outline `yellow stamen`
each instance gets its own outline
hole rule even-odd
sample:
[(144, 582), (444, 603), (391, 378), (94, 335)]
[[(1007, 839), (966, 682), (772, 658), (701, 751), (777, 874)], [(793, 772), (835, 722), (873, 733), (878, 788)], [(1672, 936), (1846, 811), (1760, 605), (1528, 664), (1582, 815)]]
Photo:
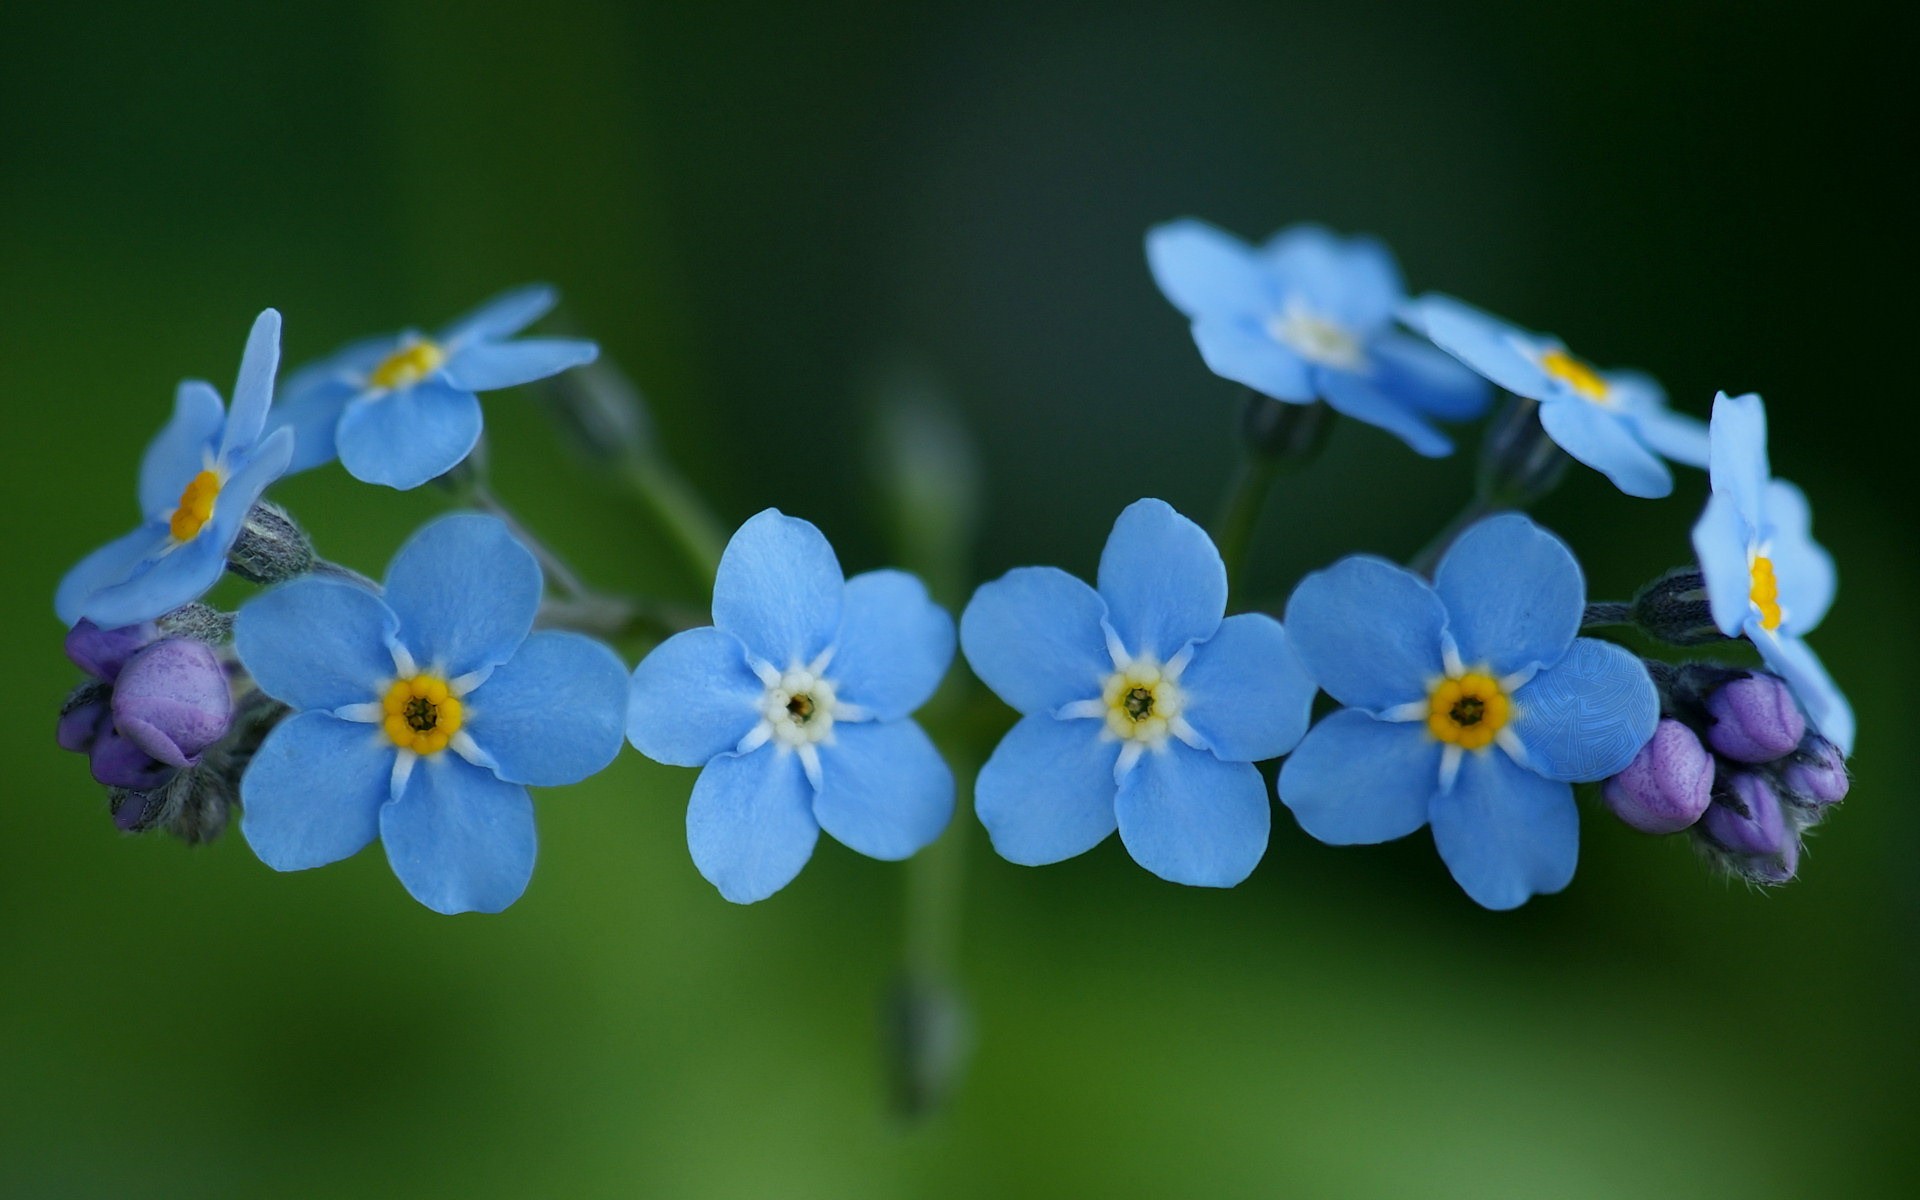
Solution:
[(428, 340), (421, 340), (405, 346), (391, 354), (370, 373), (370, 381), (377, 389), (392, 390), (408, 387), (424, 379), (438, 369), (445, 360), (445, 354), (437, 344)]
[(1486, 673), (1470, 672), (1455, 678), (1442, 679), (1430, 692), (1427, 725), (1429, 732), (1436, 740), (1468, 750), (1478, 750), (1490, 745), (1512, 717), (1511, 701), (1498, 681)]
[(1606, 381), (1588, 364), (1562, 349), (1554, 348), (1540, 355), (1539, 364), (1547, 373), (1569, 386), (1586, 399), (1596, 402), (1606, 402), (1609, 390)]
[(1138, 660), (1108, 677), (1103, 689), (1107, 728), (1117, 738), (1155, 745), (1165, 741), (1172, 731), (1172, 723), (1180, 714), (1184, 702), (1181, 690), (1156, 661)]
[(1750, 568), (1751, 577), (1750, 602), (1760, 615), (1762, 626), (1769, 631), (1777, 630), (1783, 618), (1778, 592), (1778, 583), (1773, 563), (1767, 556), (1755, 556)]
[(178, 542), (190, 541), (210, 521), (221, 486), (220, 475), (214, 471), (206, 470), (195, 475), (182, 492), (179, 502), (169, 521), (170, 534)]
[(445, 680), (434, 676), (421, 675), (406, 679), (395, 680), (383, 699), (383, 730), (398, 748), (422, 755), (433, 755), (445, 749), (463, 724), (464, 712), (462, 702), (452, 695)]

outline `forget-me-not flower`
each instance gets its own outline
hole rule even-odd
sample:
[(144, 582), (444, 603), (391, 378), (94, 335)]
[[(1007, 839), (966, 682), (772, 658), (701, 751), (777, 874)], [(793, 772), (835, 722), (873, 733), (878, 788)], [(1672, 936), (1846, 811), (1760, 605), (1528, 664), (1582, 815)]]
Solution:
[(1811, 648), (1801, 639), (1821, 622), (1836, 595), (1837, 573), (1829, 553), (1811, 538), (1811, 508), (1800, 488), (1770, 476), (1765, 410), (1759, 395), (1732, 397), (1717, 395), (1711, 423), (1711, 498), (1692, 534), (1715, 624), (1729, 637), (1747, 636), (1770, 667), (1786, 678), (1820, 732), (1850, 755), (1856, 731), (1853, 709)]
[(1228, 584), (1222, 560), (1207, 533), (1159, 499), (1142, 499), (1122, 511), (1099, 560), (1098, 590), (1056, 567), (1019, 568), (977, 590), (961, 619), (961, 644), (976, 675), (1022, 715), (977, 776), (976, 808), (999, 854), (1023, 866), (1053, 863), (1088, 851), (1116, 830), (1136, 862), (1170, 882), (1230, 887), (1250, 874), (1267, 847), (1271, 817), (1267, 787), (1254, 763), (1288, 752), (1306, 730), (1314, 688), (1279, 622), (1257, 612), (1224, 618)]
[(1663, 458), (1700, 468), (1707, 464), (1707, 434), (1703, 423), (1668, 409), (1663, 388), (1649, 376), (1631, 371), (1599, 371), (1573, 354), (1555, 337), (1528, 331), (1448, 296), (1432, 293), (1406, 305), (1401, 314), (1408, 324), (1426, 334), (1435, 344), (1505, 390), (1540, 403), (1539, 420), (1547, 435), (1572, 457), (1606, 475), (1624, 494), (1653, 499), (1672, 492), (1672, 475)]
[(1586, 601), (1582, 571), (1564, 543), (1523, 516), (1511, 513), (1481, 521), (1462, 535), (1440, 563), (1432, 583), (1385, 560), (1355, 555), (1304, 579), (1289, 602), (1285, 619), (1299, 654), (1324, 689), (1345, 707), (1311, 729), (1281, 770), (1278, 792), (1307, 833), (1328, 844), (1377, 844), (1431, 826), (1438, 851), (1463, 890), (1486, 908), (1507, 909), (1563, 888), (1573, 876), (1578, 853), (1578, 815), (1570, 784), (1607, 778), (1625, 768), (1655, 732), (1660, 702), (1647, 671), (1636, 657), (1609, 642), (1577, 637)]
[(1323, 398), (1332, 409), (1390, 432), (1423, 456), (1451, 454), (1453, 444), (1431, 421), (1472, 419), (1485, 411), (1491, 392), (1482, 380), (1430, 346), (1394, 329), (1395, 312), (1406, 297), (1397, 264), (1384, 244), (1365, 237), (1341, 238), (1318, 226), (1298, 225), (1283, 231), (1257, 249), (1203, 221), (1186, 219), (1155, 226), (1147, 235), (1148, 262), (1160, 290), (1192, 321), (1192, 334), (1209, 370), (1279, 401), (1304, 405)]
[(494, 517), (458, 513), (438, 519), (418, 532), (393, 559), (382, 595), (351, 583), (308, 576), (282, 585), (245, 604), (234, 627), (236, 652), (263, 692), (295, 709), (265, 740), (242, 781), (242, 833), (259, 858), (278, 871), (302, 870), (342, 860), (380, 838), (396, 876), (417, 900), (438, 912), (501, 911), (523, 894), (534, 865), (537, 838), (528, 787), (576, 783), (609, 765), (621, 747), (626, 697), (626, 668), (608, 648), (575, 632), (531, 631), (542, 593), (542, 574), (531, 553)]
[(292, 434), (266, 430), (279, 351), (280, 315), (270, 308), (255, 318), (245, 348), (229, 411), (212, 385), (194, 379), (178, 387), (174, 416), (145, 450), (139, 473), (138, 498), (145, 523), (92, 553), (70, 570), (57, 589), (55, 605), (59, 617), (71, 627), (84, 618), (105, 629), (135, 625), (197, 600), (218, 581), (250, 510), (268, 486), (286, 471), (294, 442)]
[(477, 394), (540, 380), (596, 359), (598, 348), (592, 341), (558, 338), (508, 339), (552, 309), (558, 296), (550, 287), (529, 286), (502, 294), (430, 338), (414, 330), (354, 342), (327, 359), (295, 371), (287, 381), (275, 421), (296, 430), (297, 441), (291, 470), (306, 470), (338, 458), (354, 478), (405, 490), (416, 487), (451, 470), (468, 456), (484, 427)]
[(632, 674), (628, 737), (645, 756), (670, 765), (702, 767), (686, 812), (689, 849), (700, 873), (730, 901), (747, 904), (770, 896), (795, 878), (811, 856), (821, 829), (853, 850), (877, 859), (905, 859), (934, 840), (950, 822), (954, 801), (954, 777), (927, 735), (911, 716), (936, 690), (954, 656), (954, 624), (913, 575), (882, 569), (846, 579), (829, 542), (814, 525), (768, 508), (743, 524), (726, 546), (714, 581), (713, 625), (681, 632), (654, 649)]

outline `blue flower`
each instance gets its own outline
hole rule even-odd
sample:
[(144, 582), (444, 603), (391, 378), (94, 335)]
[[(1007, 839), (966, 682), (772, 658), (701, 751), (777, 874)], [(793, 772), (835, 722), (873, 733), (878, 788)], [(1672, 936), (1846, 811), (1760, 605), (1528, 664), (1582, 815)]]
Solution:
[(558, 298), (550, 287), (531, 286), (504, 293), (430, 338), (412, 330), (351, 343), (326, 360), (304, 367), (289, 377), (275, 419), (298, 434), (292, 470), (306, 470), (331, 461), (336, 455), (354, 478), (405, 490), (448, 472), (466, 458), (480, 438), (483, 421), (476, 393), (537, 381), (597, 358), (597, 346), (588, 340), (548, 338), (508, 339), (551, 309)]
[(280, 315), (270, 308), (256, 318), (246, 344), (229, 412), (215, 389), (204, 381), (186, 381), (178, 387), (174, 417), (147, 447), (139, 472), (138, 497), (144, 524), (93, 552), (69, 571), (56, 590), (57, 615), (71, 627), (83, 618), (108, 629), (147, 622), (203, 596), (219, 579), (248, 514), (265, 489), (287, 470), (294, 436), (266, 429), (279, 350)]
[(575, 633), (531, 630), (544, 586), (536, 560), (495, 517), (456, 513), (420, 530), (392, 561), (382, 596), (348, 582), (306, 576), (265, 593), (241, 608), (235, 627), (235, 650), (263, 692), (294, 709), (267, 737), (242, 781), (243, 833), (258, 857), (278, 871), (307, 869), (345, 859), (379, 837), (395, 874), (415, 899), (438, 912), (501, 911), (522, 895), (534, 867), (536, 840), (529, 786), (557, 786), (580, 781), (609, 765), (620, 749), (626, 702), (625, 667), (607, 647)]
[(1669, 410), (1663, 388), (1649, 376), (1629, 371), (1599, 371), (1570, 353), (1558, 338), (1525, 330), (1450, 297), (1432, 293), (1404, 306), (1401, 317), (1412, 327), (1424, 332), (1436, 345), (1505, 390), (1540, 403), (1539, 418), (1546, 433), (1569, 455), (1606, 475), (1624, 494), (1653, 499), (1671, 493), (1672, 475), (1662, 457), (1699, 468), (1707, 464), (1707, 435), (1703, 423)]
[(1222, 559), (1204, 531), (1160, 500), (1143, 499), (1126, 508), (1113, 526), (1099, 564), (1098, 590), (1051, 566), (1016, 569), (977, 590), (961, 619), (961, 644), (976, 675), (1023, 716), (984, 764), (976, 785), (977, 811), (1000, 855), (1023, 866), (1053, 863), (1088, 851), (1116, 830), (1136, 862), (1170, 882), (1228, 887), (1247, 877), (1266, 850), (1271, 818), (1267, 787), (1254, 763), (1286, 753), (1306, 730), (1314, 688), (1279, 622), (1259, 613), (1225, 617), (1227, 585)]
[(1453, 444), (1431, 421), (1472, 419), (1484, 412), (1491, 395), (1484, 382), (1425, 343), (1393, 329), (1395, 312), (1406, 296), (1397, 265), (1386, 246), (1369, 238), (1343, 239), (1320, 227), (1301, 224), (1277, 234), (1258, 250), (1207, 223), (1188, 218), (1154, 227), (1147, 235), (1148, 262), (1160, 290), (1192, 321), (1192, 334), (1209, 370), (1277, 400), (1304, 405), (1323, 398), (1334, 410), (1389, 431), (1423, 456), (1450, 455)]
[(1402, 837), (1430, 824), (1439, 854), (1469, 896), (1490, 909), (1508, 909), (1568, 884), (1578, 854), (1578, 816), (1570, 783), (1602, 779), (1624, 769), (1654, 734), (1660, 701), (1640, 660), (1611, 643), (1578, 637), (1586, 599), (1582, 572), (1564, 543), (1523, 516), (1510, 514), (1483, 520), (1464, 533), (1441, 562), (1432, 583), (1383, 559), (1353, 556), (1304, 579), (1289, 602), (1285, 619), (1300, 655), (1326, 691), (1346, 707), (1316, 724), (1281, 770), (1278, 792), (1307, 833), (1328, 844), (1376, 843)]
[(664, 764), (702, 767), (687, 812), (688, 844), (697, 868), (729, 901), (751, 904), (788, 885), (809, 859), (822, 829), (856, 852), (887, 861), (906, 858), (933, 841), (949, 823), (955, 798), (952, 774), (927, 735), (909, 715), (933, 694), (950, 665), (954, 649), (953, 622), (912, 575), (883, 569), (845, 579), (831, 545), (814, 525), (768, 508), (746, 522), (731, 538), (716, 573), (712, 625), (678, 633), (653, 650), (632, 674), (628, 737), (643, 754)]
[(1835, 597), (1838, 575), (1829, 553), (1812, 539), (1810, 504), (1797, 486), (1771, 478), (1764, 406), (1758, 394), (1732, 397), (1717, 395), (1711, 423), (1711, 499), (1691, 535), (1705, 580), (1714, 623), (1729, 637), (1747, 636), (1770, 667), (1786, 678), (1819, 731), (1850, 755), (1856, 730), (1854, 711), (1803, 637), (1819, 625)]

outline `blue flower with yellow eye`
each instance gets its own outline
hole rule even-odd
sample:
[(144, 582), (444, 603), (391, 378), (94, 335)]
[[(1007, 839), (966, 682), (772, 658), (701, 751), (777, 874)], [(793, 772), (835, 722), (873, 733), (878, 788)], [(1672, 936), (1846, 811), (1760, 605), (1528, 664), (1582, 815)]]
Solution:
[(1024, 866), (1057, 862), (1090, 850), (1116, 831), (1135, 861), (1168, 881), (1199, 886), (1232, 887), (1249, 875), (1267, 849), (1271, 818), (1268, 789), (1254, 763), (1287, 753), (1305, 732), (1315, 689), (1278, 621), (1259, 613), (1224, 616), (1228, 585), (1221, 557), (1205, 532), (1161, 500), (1142, 499), (1122, 511), (1100, 557), (1097, 589), (1054, 567), (1019, 568), (978, 589), (962, 617), (961, 642), (974, 673), (1023, 717), (1003, 739), (977, 777), (976, 809), (1000, 855)]
[(1368, 237), (1342, 238), (1313, 224), (1289, 227), (1257, 249), (1202, 221), (1186, 219), (1155, 226), (1146, 237), (1147, 256), (1154, 279), (1168, 299), (1192, 321), (1193, 338), (1210, 370), (1278, 401), (1305, 405), (1321, 400), (1340, 413), (1386, 430), (1424, 456), (1451, 454), (1452, 442), (1432, 422), (1474, 419), (1486, 409), (1491, 393), (1482, 380), (1427, 344), (1394, 329), (1395, 311), (1406, 297), (1397, 265), (1386, 246)]
[(1819, 625), (1835, 597), (1838, 576), (1830, 554), (1811, 537), (1811, 507), (1799, 487), (1770, 477), (1765, 409), (1759, 395), (1716, 396), (1711, 424), (1711, 498), (1692, 535), (1715, 624), (1729, 637), (1746, 636), (1773, 670), (1785, 677), (1820, 733), (1850, 755), (1857, 728), (1852, 707), (1803, 637)]
[(597, 346), (591, 341), (557, 338), (510, 338), (550, 310), (558, 299), (551, 287), (531, 286), (504, 293), (430, 338), (413, 330), (352, 343), (327, 359), (292, 373), (285, 386), (275, 423), (294, 429), (297, 439), (291, 470), (307, 470), (338, 458), (354, 478), (399, 489), (412, 489), (449, 471), (466, 458), (478, 441), (484, 425), (477, 393), (538, 381), (597, 358)]
[(1355, 555), (1303, 580), (1287, 605), (1286, 622), (1302, 661), (1343, 708), (1315, 725), (1281, 769), (1278, 793), (1307, 833), (1328, 844), (1368, 844), (1400, 838), (1430, 824), (1438, 851), (1460, 886), (1477, 902), (1493, 910), (1516, 907), (1535, 894), (1558, 892), (1572, 879), (1578, 854), (1578, 816), (1570, 783), (1600, 780), (1624, 769), (1654, 734), (1660, 702), (1647, 670), (1635, 656), (1607, 642), (1578, 637), (1585, 605), (1584, 576), (1564, 543), (1523, 516), (1510, 514), (1481, 521), (1462, 535), (1442, 560), (1431, 583), (1385, 560)]
[(543, 590), (542, 573), (531, 553), (494, 517), (460, 513), (438, 519), (418, 532), (394, 557), (381, 594), (342, 580), (304, 577), (262, 594), (241, 608), (235, 626), (235, 651), (262, 691), (295, 710), (266, 739), (242, 779), (242, 832), (255, 854), (276, 871), (302, 870), (345, 859), (379, 838), (397, 877), (419, 902), (441, 913), (501, 911), (521, 896), (530, 878), (537, 848), (529, 787), (576, 783), (608, 766), (620, 749), (626, 702), (626, 668), (610, 650), (578, 633), (532, 630)]
[(1539, 420), (1547, 435), (1572, 457), (1606, 475), (1624, 494), (1654, 499), (1672, 492), (1672, 475), (1663, 458), (1701, 468), (1707, 464), (1707, 433), (1702, 422), (1669, 410), (1663, 388), (1649, 376), (1631, 371), (1599, 371), (1573, 354), (1554, 336), (1530, 332), (1450, 297), (1431, 293), (1405, 305), (1401, 317), (1441, 348), (1501, 388), (1540, 403)]
[(85, 619), (104, 629), (140, 624), (200, 598), (219, 580), (249, 512), (268, 486), (287, 470), (294, 443), (293, 434), (267, 429), (279, 351), (280, 315), (270, 308), (260, 314), (250, 329), (229, 411), (213, 386), (200, 380), (180, 384), (173, 417), (147, 448), (139, 471), (138, 498), (144, 521), (140, 527), (93, 552), (71, 569), (58, 586), (54, 607), (69, 627)]
[(914, 576), (883, 569), (846, 579), (830, 544), (814, 525), (768, 508), (743, 524), (726, 546), (713, 585), (713, 625), (680, 632), (654, 649), (632, 674), (628, 738), (644, 755), (665, 764), (700, 768), (685, 820), (690, 852), (700, 873), (730, 901), (751, 904), (791, 883), (810, 858), (822, 829), (856, 852), (884, 860), (904, 859), (932, 842), (950, 822), (954, 801), (953, 775), (925, 732), (909, 715), (931, 697), (949, 668), (954, 650), (953, 623)]

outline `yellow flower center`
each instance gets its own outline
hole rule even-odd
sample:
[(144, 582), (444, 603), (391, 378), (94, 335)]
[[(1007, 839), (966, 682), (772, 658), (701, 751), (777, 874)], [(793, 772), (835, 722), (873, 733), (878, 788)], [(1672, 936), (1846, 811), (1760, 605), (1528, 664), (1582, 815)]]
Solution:
[(1778, 584), (1773, 563), (1767, 556), (1756, 556), (1753, 560), (1750, 569), (1751, 576), (1750, 601), (1756, 611), (1760, 614), (1762, 626), (1769, 631), (1777, 629), (1781, 623), (1783, 614), (1779, 603)]
[(377, 389), (392, 390), (408, 387), (426, 378), (445, 361), (445, 354), (436, 343), (423, 339), (400, 348), (376, 366), (370, 375), (370, 381)]
[(1584, 398), (1597, 403), (1605, 403), (1609, 390), (1606, 381), (1588, 364), (1560, 348), (1554, 348), (1540, 355), (1539, 364), (1547, 373), (1570, 387)]
[(1150, 660), (1137, 660), (1109, 676), (1103, 688), (1106, 726), (1116, 738), (1156, 746), (1164, 742), (1172, 731), (1172, 721), (1180, 715), (1183, 704), (1182, 691), (1165, 673), (1161, 665)]
[(187, 484), (169, 521), (170, 534), (176, 541), (185, 542), (193, 539), (211, 519), (222, 482), (218, 472), (203, 469)]
[(1468, 750), (1479, 750), (1489, 745), (1511, 719), (1511, 701), (1498, 681), (1491, 676), (1480, 672), (1469, 672), (1460, 676), (1439, 680), (1430, 693), (1427, 720), (1428, 730), (1436, 740)]
[(462, 702), (452, 695), (445, 680), (431, 675), (420, 675), (394, 681), (383, 699), (383, 730), (396, 747), (422, 755), (432, 755), (444, 750), (462, 725), (464, 717)]

